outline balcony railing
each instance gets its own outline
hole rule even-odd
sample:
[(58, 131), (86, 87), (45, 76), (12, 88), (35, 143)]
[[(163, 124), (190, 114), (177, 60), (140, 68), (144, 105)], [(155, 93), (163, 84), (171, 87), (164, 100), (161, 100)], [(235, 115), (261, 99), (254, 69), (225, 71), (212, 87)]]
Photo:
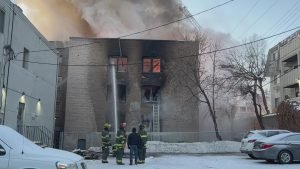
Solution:
[(299, 78), (300, 72), (299, 68), (295, 68), (297, 69), (293, 69), (287, 72), (283, 75), (282, 76), (280, 82), (281, 80), (281, 86), (285, 87), (288, 86), (292, 85), (299, 82), (296, 81), (299, 80), (300, 80)]

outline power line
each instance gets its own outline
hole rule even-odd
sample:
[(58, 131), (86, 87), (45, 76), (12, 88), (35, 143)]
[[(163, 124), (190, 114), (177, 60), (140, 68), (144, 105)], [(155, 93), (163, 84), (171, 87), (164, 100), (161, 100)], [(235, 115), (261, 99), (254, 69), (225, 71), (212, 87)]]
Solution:
[(264, 33), (264, 36), (268, 34), (268, 33), (271, 34), (276, 31), (277, 31), (280, 26), (284, 21), (285, 20), (287, 19), (285, 18), (289, 18), (291, 14), (292, 15), (296, 10), (297, 12), (297, 6), (300, 1), (297, 0), (294, 4), (292, 4), (291, 8), (288, 9), (288, 12), (287, 12), (272, 26)]
[(241, 23), (245, 22), (244, 21), (249, 15), (256, 6), (257, 6), (258, 2), (259, 2), (261, 1), (257, 0), (250, 9), (247, 13), (246, 16), (245, 14), (243, 18), (242, 16), (242, 18), (232, 31), (232, 35), (234, 33), (241, 24)]
[(118, 37), (121, 38), (128, 37), (134, 35), (149, 31), (160, 28), (165, 26), (170, 25), (174, 23), (180, 22), (182, 21), (193, 17), (210, 11), (217, 8), (225, 5), (234, 1), (236, 0), (230, 0), (228, 1), (227, 1), (223, 3), (217, 5), (208, 9), (202, 11), (194, 14), (192, 15), (187, 16), (183, 18), (172, 21), (161, 25), (150, 28), (140, 31), (133, 33), (132, 33)]
[(274, 1), (274, 3), (266, 10), (265, 11), (260, 17), (259, 16), (253, 24), (252, 22), (252, 25), (248, 27), (249, 28), (240, 35), (242, 36), (248, 33), (249, 30), (252, 29), (253, 25), (254, 26), (267, 14), (279, 1)]
[[(182, 56), (178, 57), (172, 58), (173, 60), (186, 58), (189, 57), (193, 57), (201, 55), (210, 54), (212, 53), (224, 51), (240, 47), (255, 43), (261, 41), (275, 37), (286, 33), (300, 28), (300, 26), (298, 26), (293, 28), (282, 32), (265, 37), (252, 41), (245, 43), (240, 44), (238, 45), (232, 46), (225, 48), (220, 49), (207, 52), (200, 53), (189, 55)], [(101, 66), (105, 67), (113, 65), (111, 64), (99, 64), (85, 65), (81, 64), (75, 65), (76, 64), (70, 65), (66, 65), (62, 64), (61, 66)], [(14, 61), (19, 61), (32, 63), (48, 65), (58, 65), (60, 64), (52, 63), (39, 62), (31, 61), (19, 60), (15, 59)], [(128, 63), (125, 65), (133, 65), (142, 64), (142, 62), (139, 62), (135, 63)], [(33, 52), (41, 52), (39, 51), (30, 51)], [(67, 46), (66, 48), (68, 48)]]
[[(232, 2), (236, 0), (230, 0), (223, 3), (217, 5), (210, 8), (194, 14), (192, 15), (187, 16), (183, 18), (172, 21), (164, 24), (149, 28), (136, 32), (125, 35), (118, 37), (119, 39), (135, 35), (143, 33), (149, 31), (153, 30), (170, 25), (193, 17), (210, 11), (223, 6)], [(46, 49), (42, 50), (30, 51), (31, 52), (41, 52), (53, 50), (59, 50), (68, 48), (72, 48), (77, 47), (90, 45), (95, 44), (100, 42), (92, 42), (90, 43), (82, 44), (65, 47), (59, 48)], [(20, 52), (16, 54), (18, 55), (22, 53), (24, 52)]]

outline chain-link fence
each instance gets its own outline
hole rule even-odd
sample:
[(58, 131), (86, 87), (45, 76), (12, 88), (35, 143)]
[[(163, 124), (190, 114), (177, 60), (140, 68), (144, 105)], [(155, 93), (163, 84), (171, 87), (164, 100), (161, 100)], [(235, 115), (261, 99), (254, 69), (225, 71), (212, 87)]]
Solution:
[[(148, 140), (151, 141), (160, 141), (170, 143), (182, 143), (203, 142), (207, 142), (218, 141), (215, 135), (215, 132), (160, 132), (156, 133), (150, 132), (152, 133), (148, 133)], [(73, 150), (78, 148), (83, 149), (87, 149), (90, 147), (100, 147), (101, 145), (101, 132), (94, 132), (92, 133), (87, 133), (89, 134), (81, 133), (61, 133), (60, 140), (60, 148), (62, 149), (69, 150)], [(234, 132), (236, 133), (228, 132), (220, 132), (221, 135), (223, 140), (232, 141), (240, 141), (245, 133), (246, 132)], [(115, 140), (115, 134), (111, 132), (111, 140), (113, 144)]]

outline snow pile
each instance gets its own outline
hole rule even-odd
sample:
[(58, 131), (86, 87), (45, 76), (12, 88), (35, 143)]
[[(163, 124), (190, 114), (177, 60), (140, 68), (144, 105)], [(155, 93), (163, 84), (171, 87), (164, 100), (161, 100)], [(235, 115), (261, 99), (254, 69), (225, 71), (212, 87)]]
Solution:
[(187, 143), (167, 143), (155, 141), (152, 141), (147, 143), (147, 152), (152, 153), (188, 153), (192, 154), (201, 153), (233, 153), (240, 152), (240, 142), (228, 141), (207, 142)]
[[(241, 143), (240, 142), (228, 141), (205, 142), (185, 143), (169, 143), (157, 141), (148, 141), (147, 144), (147, 153), (163, 153), (178, 154), (182, 153), (183, 154), (191, 154), (212, 153), (235, 153), (240, 152), (240, 147)], [(102, 151), (101, 147), (91, 147), (87, 150), (97, 152), (102, 152)], [(129, 153), (129, 150), (126, 145), (125, 149), (125, 153)]]

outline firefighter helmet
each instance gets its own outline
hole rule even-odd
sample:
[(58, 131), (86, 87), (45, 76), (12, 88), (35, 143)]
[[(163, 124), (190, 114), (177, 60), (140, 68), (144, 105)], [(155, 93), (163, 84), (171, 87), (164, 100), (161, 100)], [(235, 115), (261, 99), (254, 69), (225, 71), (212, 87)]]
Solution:
[(108, 123), (105, 123), (104, 126), (104, 128), (108, 128), (108, 129), (112, 126)]
[(144, 129), (146, 127), (142, 124), (140, 124), (139, 127), (140, 129)]

